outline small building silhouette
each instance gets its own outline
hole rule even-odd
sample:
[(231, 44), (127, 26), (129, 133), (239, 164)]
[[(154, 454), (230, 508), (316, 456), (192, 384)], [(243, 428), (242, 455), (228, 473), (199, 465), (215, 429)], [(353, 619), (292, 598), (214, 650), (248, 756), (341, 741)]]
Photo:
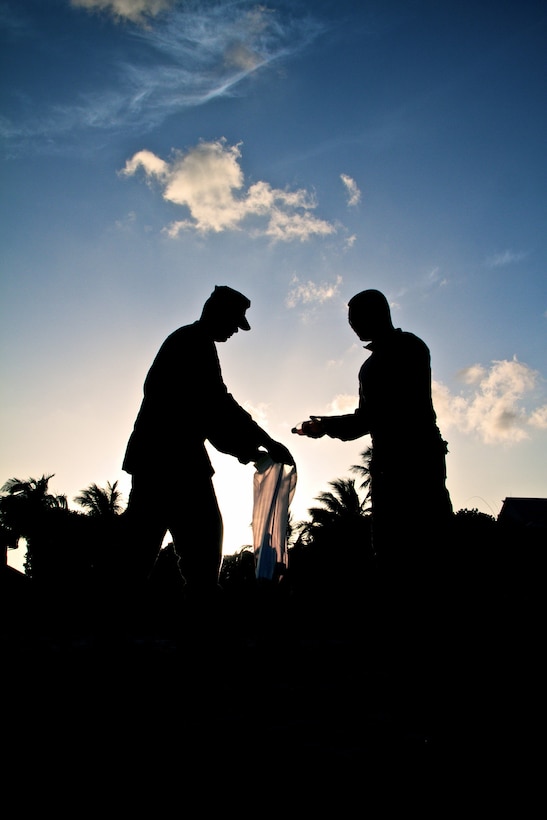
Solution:
[(533, 530), (547, 530), (547, 498), (529, 498), (509, 497), (504, 500), (498, 518), (499, 523), (507, 526), (516, 527), (521, 527)]

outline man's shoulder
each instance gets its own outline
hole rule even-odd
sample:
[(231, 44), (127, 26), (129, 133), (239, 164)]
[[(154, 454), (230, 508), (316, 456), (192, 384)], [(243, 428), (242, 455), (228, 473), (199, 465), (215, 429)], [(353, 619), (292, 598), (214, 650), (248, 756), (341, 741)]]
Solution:
[[(157, 352), (153, 365), (153, 367), (161, 367), (169, 366), (173, 359), (179, 361), (182, 359), (195, 358), (199, 351), (203, 351), (204, 347), (202, 340), (202, 335), (196, 323), (180, 327), (167, 336)], [(193, 355), (191, 357), (187, 356), (189, 352)]]
[(194, 322), (194, 323), (182, 326), (172, 332), (167, 337), (163, 343), (162, 348), (167, 349), (171, 349), (190, 344), (198, 344), (201, 340), (205, 340), (199, 321)]
[(176, 340), (180, 338), (184, 338), (201, 334), (199, 321), (197, 321), (192, 323), (184, 325), (180, 327), (175, 330), (167, 337), (166, 341), (172, 340)]
[(396, 329), (394, 339), (396, 344), (412, 349), (417, 350), (428, 351), (429, 349), (425, 342), (420, 337), (413, 333), (408, 331), (403, 331), (401, 328)]

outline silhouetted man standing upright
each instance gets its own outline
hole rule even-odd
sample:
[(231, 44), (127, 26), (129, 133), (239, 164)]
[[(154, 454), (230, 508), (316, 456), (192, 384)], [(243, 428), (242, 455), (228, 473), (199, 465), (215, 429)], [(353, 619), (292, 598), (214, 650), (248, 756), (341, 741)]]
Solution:
[(452, 507), (446, 485), (446, 444), (438, 429), (432, 401), (430, 355), (427, 345), (414, 334), (394, 328), (388, 303), (382, 292), (370, 289), (359, 293), (348, 302), (348, 321), (353, 330), (371, 352), (359, 371), (359, 403), (354, 413), (338, 416), (312, 416), (297, 432), (317, 439), (325, 435), (343, 440), (353, 440), (370, 433), (372, 441), (372, 456), (370, 468), (374, 547), (380, 566), (404, 573), (418, 562), (431, 560), (431, 548), (436, 547), (439, 533), (451, 519)]
[(190, 590), (200, 594), (216, 589), (222, 557), (223, 525), (212, 481), (214, 471), (205, 447), (206, 439), (218, 450), (236, 457), (243, 463), (257, 461), (260, 446), (278, 463), (294, 464), (293, 458), (285, 446), (273, 440), (229, 394), (223, 380), (215, 342), (226, 342), (238, 329), (251, 330), (245, 314), (251, 303), (244, 295), (226, 286), (217, 286), (205, 303), (200, 319), (175, 331), (163, 343), (146, 377), (143, 400), (125, 454), (123, 469), (132, 475), (132, 486), (126, 515), (132, 542), (130, 559), (137, 580), (144, 580), (151, 571), (167, 530), (171, 533), (181, 572)]
[(369, 433), (373, 442), (370, 468), (373, 546), (378, 569), (376, 602), (377, 632), (384, 649), (423, 673), (425, 661), (434, 658), (439, 646), (436, 633), (444, 623), (446, 578), (452, 505), (446, 485), (446, 445), (437, 426), (431, 391), (430, 352), (425, 343), (413, 334), (393, 327), (388, 301), (381, 292), (372, 289), (359, 292), (348, 303), (349, 324), (371, 353), (361, 367), (359, 374), (359, 403), (354, 413), (338, 416), (313, 416), (294, 431), (312, 438), (319, 438), (326, 434), (342, 440), (353, 440)]

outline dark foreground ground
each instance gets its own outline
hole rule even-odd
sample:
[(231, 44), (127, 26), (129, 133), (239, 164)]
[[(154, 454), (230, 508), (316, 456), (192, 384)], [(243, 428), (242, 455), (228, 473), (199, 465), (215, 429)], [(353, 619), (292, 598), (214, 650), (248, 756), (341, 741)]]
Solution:
[[(203, 614), (182, 605), (158, 615), (158, 602), (119, 625), (48, 617), (48, 603), (31, 596), (25, 585), (4, 594), (2, 648), (4, 790), (16, 790), (20, 800), (71, 807), (71, 817), (95, 810), (97, 801), (102, 812), (181, 813), (195, 817), (223, 807), (270, 816), (278, 805), (286, 812), (335, 808), (340, 817), (363, 815), (373, 799), (385, 807), (396, 798), (413, 813), (436, 801), (436, 817), (445, 817), (465, 794), (476, 810), (482, 800), (490, 807), (516, 797), (521, 810), (541, 782), (544, 730), (543, 626), (538, 625), (536, 608), (519, 612), (511, 605), (469, 620), (457, 635), (445, 636), (446, 653), (428, 645), (429, 660), (421, 662), (392, 648), (355, 609), (319, 608), (316, 600), (301, 607), (288, 600), (225, 597)], [(173, 808), (159, 810), (161, 800)]]

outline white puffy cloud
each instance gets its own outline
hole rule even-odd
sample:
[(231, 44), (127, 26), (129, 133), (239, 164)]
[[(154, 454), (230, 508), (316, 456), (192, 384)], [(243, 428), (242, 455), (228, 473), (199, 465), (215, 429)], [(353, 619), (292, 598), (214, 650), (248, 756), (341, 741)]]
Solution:
[(485, 377), (486, 369), (481, 364), (475, 364), (457, 372), (459, 380), (466, 384), (477, 384)]
[(249, 233), (256, 236), (266, 236), (279, 241), (306, 240), (313, 236), (324, 236), (334, 233), (336, 228), (330, 223), (314, 216), (311, 211), (317, 207), (314, 197), (305, 190), (290, 191), (272, 188), (267, 182), (260, 181), (245, 189), (244, 175), (239, 162), (241, 155), (240, 145), (228, 146), (223, 138), (217, 141), (201, 142), (184, 153), (177, 152), (169, 163), (147, 150), (141, 150), (128, 160), (120, 174), (131, 177), (141, 168), (149, 182), (155, 181), (162, 189), (163, 199), (187, 209), (189, 217), (172, 222), (166, 229), (168, 235), (175, 238), (182, 230), (194, 230), (203, 234), (228, 230), (241, 230), (248, 226)]
[(273, 239), (289, 241), (295, 239), (302, 241), (308, 240), (311, 236), (325, 236), (335, 232), (335, 227), (330, 223), (324, 220), (319, 219), (307, 212), (300, 214), (293, 214), (279, 209), (275, 209), (271, 212), (269, 224), (265, 233)]
[(547, 427), (547, 406), (528, 411), (524, 404), (525, 396), (533, 391), (537, 384), (538, 373), (515, 358), (511, 360), (495, 361), (487, 368), (479, 364), (473, 365), (460, 372), (460, 378), (470, 389), (458, 395), (452, 395), (446, 386), (437, 382), (433, 383), (434, 402), (442, 431), (454, 427), (465, 433), (475, 433), (485, 444), (512, 444), (529, 437), (527, 427)]
[(357, 407), (359, 399), (356, 395), (346, 394), (340, 394), (335, 396), (328, 406), (327, 414), (332, 415), (343, 415), (353, 413)]
[(195, 229), (204, 233), (209, 231), (218, 232), (237, 227), (245, 216), (245, 198), (237, 198), (235, 193), (243, 188), (243, 174), (238, 162), (240, 155), (239, 146), (226, 147), (221, 141), (209, 143), (201, 143), (183, 155), (179, 155), (170, 166), (166, 177), (160, 178), (160, 182), (165, 179), (163, 194), (164, 199), (188, 209)]
[(77, 7), (84, 8), (90, 11), (104, 11), (111, 14), (114, 18), (121, 19), (125, 19), (138, 24), (144, 23), (148, 17), (153, 17), (175, 5), (176, 0), (70, 0), (72, 6)]
[[(526, 428), (547, 429), (547, 403), (528, 412), (523, 403), (525, 395), (535, 389), (539, 374), (524, 364), (515, 360), (493, 361), (489, 369), (477, 363), (461, 372), (460, 379), (472, 389), (467, 395), (455, 395), (443, 384), (433, 379), (432, 386), (433, 401), (440, 429), (444, 435), (451, 427), (467, 434), (474, 435), (485, 444), (492, 445), (500, 444), (511, 445), (530, 437)], [(343, 394), (335, 397), (328, 407), (328, 414), (341, 414), (352, 413), (358, 405), (357, 395)]]
[(131, 159), (127, 161), (125, 167), (121, 172), (123, 175), (132, 176), (141, 166), (148, 178), (165, 178), (168, 173), (168, 167), (166, 163), (151, 152), (147, 150), (143, 150), (136, 153)]
[(361, 193), (354, 179), (347, 175), (342, 173), (340, 177), (346, 189), (348, 197), (348, 206), (351, 207), (358, 205), (361, 200)]
[(540, 429), (547, 429), (547, 404), (538, 408), (531, 413), (528, 419), (528, 423), (533, 427)]

